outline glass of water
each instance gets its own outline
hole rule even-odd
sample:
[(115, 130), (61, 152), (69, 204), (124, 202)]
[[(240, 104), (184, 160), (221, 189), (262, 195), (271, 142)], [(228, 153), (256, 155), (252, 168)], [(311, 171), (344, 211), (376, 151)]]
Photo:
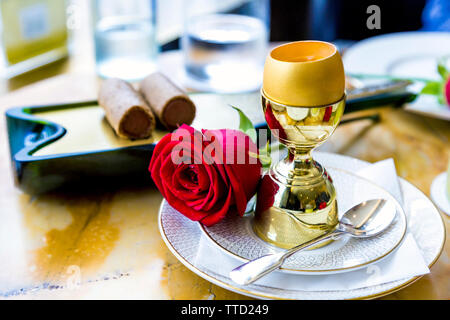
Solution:
[(156, 70), (156, 60), (158, 49), (155, 37), (155, 32), (156, 0), (93, 0), (93, 19), (97, 73), (102, 77), (106, 78), (115, 77), (131, 81), (135, 80), (139, 80)]
[(270, 20), (270, 0), (194, 0), (190, 1), (184, 0), (184, 33), (181, 41), (184, 59), (187, 86), (198, 90), (220, 92), (224, 93), (250, 91), (259, 89), (261, 85), (264, 61), (267, 51)]

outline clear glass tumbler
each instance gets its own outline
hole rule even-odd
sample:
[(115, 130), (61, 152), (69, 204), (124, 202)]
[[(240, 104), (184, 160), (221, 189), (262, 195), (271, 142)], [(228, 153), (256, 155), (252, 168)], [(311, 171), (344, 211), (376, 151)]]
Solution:
[(229, 1), (219, 0), (196, 0), (188, 1), (184, 0), (184, 33), (182, 37), (182, 46), (186, 76), (186, 85), (197, 90), (220, 92), (239, 92), (256, 90), (261, 87), (263, 67), (267, 50), (270, 21), (270, 0), (241, 0)]
[(97, 70), (98, 74), (102, 77), (106, 78), (115, 77), (131, 81), (135, 80), (139, 80), (156, 70), (156, 60), (158, 49), (155, 37), (155, 32), (156, 0), (93, 0), (93, 21)]

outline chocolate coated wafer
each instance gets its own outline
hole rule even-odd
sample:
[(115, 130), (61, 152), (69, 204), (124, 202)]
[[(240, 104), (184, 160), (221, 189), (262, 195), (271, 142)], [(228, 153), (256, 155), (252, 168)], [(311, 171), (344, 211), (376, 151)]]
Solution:
[(119, 137), (123, 138), (136, 139), (140, 139), (147, 138), (151, 135), (156, 123), (155, 118), (146, 102), (138, 92), (126, 81), (118, 79), (108, 79), (102, 82), (99, 93), (98, 99), (100, 106), (105, 110), (106, 118)]
[(195, 117), (196, 109), (194, 104), (185, 93), (166, 77), (160, 73), (153, 73), (141, 81), (140, 91), (155, 115), (161, 123), (163, 125), (169, 130), (173, 130), (184, 124), (191, 124)]

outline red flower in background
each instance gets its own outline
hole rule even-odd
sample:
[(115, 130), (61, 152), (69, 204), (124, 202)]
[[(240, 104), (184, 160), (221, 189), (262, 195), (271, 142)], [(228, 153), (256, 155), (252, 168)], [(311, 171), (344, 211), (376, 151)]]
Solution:
[[(444, 57), (438, 60), (437, 69), (438, 74), (441, 76), (441, 79), (437, 81), (435, 80), (420, 80), (426, 83), (425, 84), (420, 93), (422, 94), (433, 95), (437, 97), (439, 103), (450, 107), (450, 72), (447, 68), (448, 57)], [(405, 80), (410, 80), (406, 78)], [(410, 81), (415, 81), (413, 79)]]
[(445, 84), (444, 90), (444, 94), (447, 105), (448, 106), (450, 106), (450, 78), (449, 76)]
[(206, 130), (198, 131), (188, 125), (184, 125), (176, 131), (165, 136), (155, 147), (149, 168), (153, 180), (160, 191), (169, 204), (191, 220), (198, 221), (208, 226), (218, 222), (231, 212), (236, 212), (240, 215), (244, 214), (248, 200), (255, 194), (261, 175), (261, 163), (255, 156), (257, 152), (257, 147), (246, 134), (236, 130)]

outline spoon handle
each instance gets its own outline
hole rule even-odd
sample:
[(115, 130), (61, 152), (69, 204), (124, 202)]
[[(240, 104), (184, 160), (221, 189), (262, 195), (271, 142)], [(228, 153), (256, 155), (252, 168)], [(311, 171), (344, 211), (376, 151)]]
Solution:
[(332, 238), (336, 238), (345, 233), (347, 233), (339, 229), (335, 229), (334, 231), (327, 233), (324, 234), (318, 237), (304, 243), (291, 248), (286, 251), (283, 252), (283, 260), (287, 258), (297, 252), (311, 247), (317, 245), (322, 242), (323, 242)]
[(341, 234), (344, 233), (338, 230), (332, 231), (334, 232), (327, 233), (305, 243), (279, 253), (266, 255), (250, 261), (237, 267), (230, 272), (230, 278), (237, 284), (244, 285), (250, 284), (264, 276), (279, 268), (286, 258), (299, 251), (310, 247)]

